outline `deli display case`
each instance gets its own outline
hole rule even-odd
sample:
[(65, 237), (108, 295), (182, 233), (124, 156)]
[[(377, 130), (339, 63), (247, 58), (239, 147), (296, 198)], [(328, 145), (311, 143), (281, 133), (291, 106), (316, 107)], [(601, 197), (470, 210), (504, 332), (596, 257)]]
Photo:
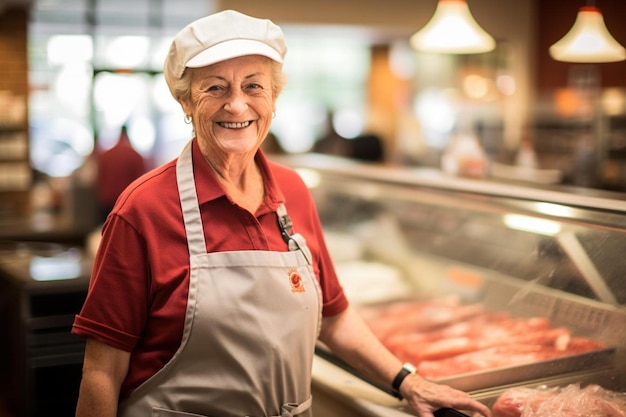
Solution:
[[(616, 393), (626, 392), (626, 195), (596, 190), (452, 177), (436, 170), (368, 164), (315, 154), (277, 156), (272, 158), (297, 170), (312, 191), (340, 280), (352, 304), (359, 310), (383, 343), (402, 359), (415, 363), (423, 376), (468, 392), (475, 398), (492, 407), (501, 394), (515, 387), (555, 387), (596, 385)], [(320, 344), (314, 364), (314, 395), (351, 411), (345, 415), (382, 416), (408, 415), (407, 404), (358, 374)]]

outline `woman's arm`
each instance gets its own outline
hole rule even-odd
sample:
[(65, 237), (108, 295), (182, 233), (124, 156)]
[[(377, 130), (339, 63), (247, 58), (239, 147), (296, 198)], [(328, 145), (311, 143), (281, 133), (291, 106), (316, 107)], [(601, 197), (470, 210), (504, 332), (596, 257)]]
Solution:
[(110, 346), (92, 339), (87, 339), (82, 375), (76, 413), (76, 417), (113, 417), (117, 416), (120, 387), (128, 371), (130, 357), (130, 353)]
[[(332, 351), (336, 355), (363, 374), (371, 379), (391, 388), (393, 380), (402, 367), (402, 363), (382, 345), (355, 311), (349, 308), (338, 315), (324, 318), (320, 338)], [(433, 412), (440, 408), (446, 407), (479, 412), (485, 416), (491, 416), (490, 411), (487, 406), (473, 399), (466, 393), (454, 389), (448, 386), (432, 383), (416, 374), (409, 374), (400, 385), (400, 393), (409, 403), (420, 417), (433, 417)]]

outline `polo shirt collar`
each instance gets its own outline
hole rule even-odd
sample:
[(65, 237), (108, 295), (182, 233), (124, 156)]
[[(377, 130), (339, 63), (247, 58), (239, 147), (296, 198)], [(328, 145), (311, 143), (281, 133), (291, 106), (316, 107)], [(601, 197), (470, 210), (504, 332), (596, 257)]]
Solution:
[[(203, 157), (198, 144), (197, 137), (192, 140), (192, 157), (194, 173), (194, 178), (203, 178), (203, 181), (195, 181), (198, 201), (200, 205), (219, 198), (225, 196), (224, 190), (215, 173)], [(260, 148), (255, 156), (255, 161), (259, 165), (264, 181), (266, 196), (266, 202), (269, 206), (270, 210), (275, 211), (280, 204), (285, 202), (284, 195), (277, 185), (270, 169), (268, 161), (262, 150)]]

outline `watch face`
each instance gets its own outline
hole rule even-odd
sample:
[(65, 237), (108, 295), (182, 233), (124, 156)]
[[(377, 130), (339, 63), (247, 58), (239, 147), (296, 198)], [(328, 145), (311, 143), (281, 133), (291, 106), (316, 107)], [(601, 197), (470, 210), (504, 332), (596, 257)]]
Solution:
[(437, 410), (433, 413), (435, 417), (469, 417), (469, 416), (457, 410), (449, 408), (444, 408)]
[(417, 371), (417, 367), (410, 363), (405, 363), (403, 366), (403, 368), (412, 373), (418, 372)]

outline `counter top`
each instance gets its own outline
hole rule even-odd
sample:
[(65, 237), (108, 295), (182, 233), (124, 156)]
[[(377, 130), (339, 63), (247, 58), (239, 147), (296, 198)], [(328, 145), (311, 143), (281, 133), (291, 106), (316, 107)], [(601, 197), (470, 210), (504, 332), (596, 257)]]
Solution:
[(401, 401), (368, 383), (354, 376), (341, 368), (318, 356), (315, 355), (313, 365), (313, 382), (316, 386), (334, 396), (336, 400), (340, 401), (352, 408), (368, 416), (377, 417), (383, 416), (390, 417), (403, 417), (414, 415), (409, 410), (410, 407), (406, 401)]
[(85, 255), (81, 248), (52, 243), (30, 242), (22, 242), (20, 243), (5, 243), (0, 246), (0, 273), (8, 280), (18, 287), (27, 289), (31, 292), (52, 293), (56, 291), (65, 291), (73, 289), (80, 290), (87, 288), (91, 272), (92, 260)]
[(57, 213), (41, 212), (39, 213), (27, 213), (16, 217), (10, 216), (0, 218), (0, 241), (27, 241), (50, 242), (76, 244), (82, 244), (86, 235), (93, 229), (93, 225), (77, 216), (73, 216), (63, 213)]

